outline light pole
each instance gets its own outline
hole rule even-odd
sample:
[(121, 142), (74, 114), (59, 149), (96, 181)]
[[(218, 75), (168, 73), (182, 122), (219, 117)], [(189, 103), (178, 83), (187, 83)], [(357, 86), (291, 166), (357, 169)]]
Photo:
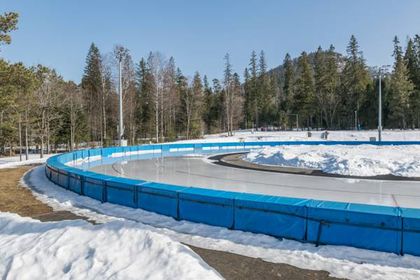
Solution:
[(390, 65), (384, 65), (380, 67), (379, 67), (378, 71), (379, 85), (378, 105), (378, 140), (379, 142), (382, 141), (382, 71), (387, 69)]
[(119, 129), (118, 134), (119, 146), (123, 146), (122, 143), (123, 135), (124, 131), (123, 124), (123, 117), (122, 98), (122, 66), (121, 68), (122, 60), (122, 54), (119, 58)]
[(379, 87), (378, 106), (378, 141), (381, 142), (382, 140), (382, 102), (381, 77), (382, 75), (381, 70), (381, 66), (379, 69)]

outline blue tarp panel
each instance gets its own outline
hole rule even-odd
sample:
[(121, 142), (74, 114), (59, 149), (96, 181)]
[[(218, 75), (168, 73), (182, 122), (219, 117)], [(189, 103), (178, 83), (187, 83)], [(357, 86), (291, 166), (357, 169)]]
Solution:
[(140, 192), (138, 200), (138, 207), (146, 210), (173, 217), (178, 219), (178, 191), (185, 189), (185, 187), (155, 183), (147, 183), (140, 186)]
[(324, 202), (316, 202), (308, 206), (308, 241), (322, 244), (345, 245), (368, 249), (397, 253), (401, 253), (401, 230), (402, 224), (399, 209), (390, 207), (332, 202), (322, 201)]
[(70, 173), (69, 184), (69, 188), (70, 190), (79, 194), (83, 193), (82, 192), (82, 176), (78, 174), (72, 173)]
[(102, 149), (98, 148), (94, 149), (87, 150), (89, 151), (88, 155), (89, 153), (89, 157), (97, 156), (101, 156), (102, 154)]
[(179, 218), (196, 222), (206, 223), (212, 225), (233, 228), (234, 220), (234, 198), (238, 195), (237, 193), (214, 190), (195, 188), (187, 188), (179, 192)]
[(278, 237), (284, 237), (299, 240), (305, 240), (306, 228), (306, 204), (308, 200), (303, 199), (279, 197), (262, 195), (246, 194), (242, 194), (236, 198), (235, 205), (236, 205), (235, 214), (235, 229), (259, 233), (263, 233)]
[(90, 172), (86, 172), (85, 174), (84, 189), (83, 191), (86, 196), (102, 201), (104, 201), (104, 187), (105, 181), (103, 176), (95, 174), (96, 173)]
[(106, 181), (106, 201), (108, 202), (126, 206), (136, 208), (137, 206), (138, 195), (137, 192), (137, 186), (142, 183), (144, 183), (144, 181), (130, 179), (122, 178), (117, 178)]
[(50, 180), (57, 184), (58, 185), (59, 185), (58, 182), (58, 178), (59, 174), (57, 169), (53, 168), (51, 168), (50, 171)]
[(62, 169), (59, 169), (58, 174), (58, 185), (60, 185), (62, 187), (67, 189), (69, 186), (69, 173), (66, 171)]
[(412, 209), (402, 208), (403, 227), (404, 231), (403, 236), (403, 253), (415, 255), (420, 256), (420, 209)]

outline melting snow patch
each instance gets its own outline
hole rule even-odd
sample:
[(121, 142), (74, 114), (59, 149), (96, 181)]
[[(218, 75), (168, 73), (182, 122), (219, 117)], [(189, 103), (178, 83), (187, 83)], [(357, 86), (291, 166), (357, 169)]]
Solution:
[(141, 224), (128, 221), (114, 221), (98, 225), (93, 225), (81, 220), (43, 223), (29, 218), (23, 218), (15, 214), (5, 213), (0, 213), (0, 275), (5, 279), (150, 279), (220, 279), (219, 275), (204, 262), (190, 249), (166, 236), (148, 230)]
[(292, 145), (290, 146), (284, 146), (270, 147), (252, 151), (246, 155), (245, 159), (253, 163), (267, 165), (289, 166), (305, 168), (318, 169), (327, 173), (358, 176), (372, 176), (390, 174), (398, 176), (413, 177), (420, 177), (420, 145), (390, 146), (361, 145), (357, 146), (337, 145)]

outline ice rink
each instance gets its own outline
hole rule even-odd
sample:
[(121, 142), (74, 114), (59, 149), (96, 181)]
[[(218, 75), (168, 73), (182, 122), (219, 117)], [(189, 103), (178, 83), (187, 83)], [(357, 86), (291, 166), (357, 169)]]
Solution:
[(203, 156), (166, 157), (150, 159), (119, 161), (112, 164), (96, 166), (89, 169), (95, 172), (112, 175), (170, 184), (230, 191), (280, 196), (366, 204), (415, 208), (420, 208), (420, 182), (338, 178), (268, 172), (264, 171), (243, 169), (218, 165), (213, 163)]

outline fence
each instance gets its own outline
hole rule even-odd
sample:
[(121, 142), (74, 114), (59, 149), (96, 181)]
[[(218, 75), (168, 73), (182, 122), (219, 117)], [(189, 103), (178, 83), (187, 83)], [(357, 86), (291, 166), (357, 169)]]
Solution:
[(85, 161), (96, 161), (101, 162), (107, 159), (141, 154), (145, 157), (164, 156), (195, 152), (219, 153), (223, 151), (245, 151), (266, 146), (289, 145), (334, 145), (338, 144), (347, 145), (373, 144), (378, 145), (404, 145), (413, 144), (420, 145), (420, 142), (373, 142), (331, 141), (325, 142), (321, 141), (305, 142), (285, 142), (197, 143), (191, 144), (162, 144), (82, 150), (55, 156), (48, 159), (45, 170), (48, 178), (53, 182), (66, 189), (97, 200), (155, 212), (164, 215), (170, 216), (177, 220), (185, 220), (250, 232), (266, 234), (280, 238), (285, 238), (318, 244), (344, 245), (399, 254), (410, 254), (420, 256), (420, 209), (380, 206), (264, 195), (214, 190), (183, 186), (179, 186), (111, 176), (77, 168), (77, 163)]

